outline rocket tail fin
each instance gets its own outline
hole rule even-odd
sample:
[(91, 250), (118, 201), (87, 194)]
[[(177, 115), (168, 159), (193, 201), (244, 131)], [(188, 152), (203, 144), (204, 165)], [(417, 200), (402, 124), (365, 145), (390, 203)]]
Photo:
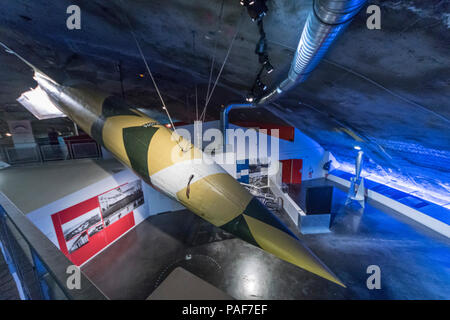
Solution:
[(34, 70), (35, 74), (37, 74), (42, 77), (46, 78), (47, 80), (52, 82), (56, 84), (59, 84), (49, 76), (23, 57), (10, 48), (5, 44), (1, 42), (0, 43), (0, 47), (3, 47), (5, 50), (5, 52), (11, 54), (15, 56), (27, 65)]

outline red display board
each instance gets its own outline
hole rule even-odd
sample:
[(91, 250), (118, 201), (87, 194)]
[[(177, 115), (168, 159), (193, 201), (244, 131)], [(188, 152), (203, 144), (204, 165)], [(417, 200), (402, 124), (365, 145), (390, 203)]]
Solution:
[(281, 160), (282, 164), (282, 181), (283, 183), (292, 184), (301, 184), (302, 178), (302, 173), (303, 163), (302, 159), (289, 159), (287, 160)]
[(295, 135), (295, 128), (291, 126), (283, 126), (275, 124), (262, 123), (254, 122), (231, 122), (234, 124), (241, 127), (252, 128), (256, 128), (266, 130), (268, 135), (272, 135), (272, 130), (274, 129), (278, 129), (278, 138), (281, 139), (289, 141), (294, 141)]
[(142, 188), (140, 179), (135, 181), (125, 184), (89, 199), (56, 213), (51, 216), (57, 237), (60, 249), (75, 265), (80, 266), (135, 225), (133, 210), (142, 205), (144, 201)]

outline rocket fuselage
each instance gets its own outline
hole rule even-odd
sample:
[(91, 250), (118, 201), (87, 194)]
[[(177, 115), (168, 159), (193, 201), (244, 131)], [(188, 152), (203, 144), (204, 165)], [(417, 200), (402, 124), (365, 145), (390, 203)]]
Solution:
[(62, 86), (36, 73), (35, 78), (39, 85), (47, 94), (53, 103), (89, 135), (113, 154), (117, 159), (130, 168), (147, 183), (179, 202), (191, 211), (216, 226), (220, 227), (242, 239), (263, 249), (282, 259), (343, 286), (339, 279), (306, 247), (298, 239), (286, 226), (220, 166), (213, 161), (199, 161), (205, 155), (188, 141), (175, 139), (171, 130), (126, 104), (121, 99), (107, 95), (84, 85)]

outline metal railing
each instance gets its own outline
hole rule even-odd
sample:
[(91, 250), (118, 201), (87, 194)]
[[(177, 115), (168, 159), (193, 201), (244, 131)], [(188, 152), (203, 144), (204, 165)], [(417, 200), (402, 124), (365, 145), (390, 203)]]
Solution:
[(39, 151), (39, 146), (20, 146), (18, 147), (5, 147), (4, 149), (7, 159), (7, 163), (12, 164), (20, 164), (34, 162), (41, 162), (41, 157)]
[(73, 268), (72, 262), (2, 193), (0, 193), (0, 240), (9, 268), (18, 277), (17, 285), (23, 299), (31, 300), (103, 300), (108, 298), (79, 270), (79, 289), (69, 289), (67, 283), (71, 273), (67, 271)]
[(43, 161), (65, 160), (66, 160), (70, 159), (70, 155), (67, 146), (63, 145), (41, 145), (40, 148), (40, 153)]
[(94, 142), (85, 142), (83, 143), (72, 143), (71, 146), (72, 158), (76, 159), (89, 158), (99, 158), (101, 154), (99, 148), (98, 144)]
[(10, 146), (0, 146), (0, 160), (12, 165), (47, 162), (50, 161), (91, 158), (97, 159), (102, 157), (101, 147), (95, 141), (85, 141), (81, 140), (79, 141), (74, 141), (67, 145), (61, 144), (56, 144), (30, 145), (30, 144)]

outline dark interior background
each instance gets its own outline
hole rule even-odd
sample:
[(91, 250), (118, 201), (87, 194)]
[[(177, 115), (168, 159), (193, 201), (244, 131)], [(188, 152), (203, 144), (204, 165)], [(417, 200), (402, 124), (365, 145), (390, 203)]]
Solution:
[[(354, 164), (354, 145), (362, 145), (367, 154), (365, 170), (398, 185), (415, 190), (416, 194), (444, 205), (450, 203), (450, 138), (449, 127), (450, 107), (450, 0), (388, 0), (384, 1), (370, 0), (367, 5), (378, 4), (382, 13), (381, 30), (367, 30), (366, 25), (367, 14), (364, 7), (347, 30), (332, 48), (309, 79), (274, 104), (255, 111), (234, 111), (233, 120), (285, 122), (293, 125), (317, 141), (349, 169)], [(67, 78), (83, 79), (108, 92), (121, 94), (120, 76), (117, 65), (121, 65), (126, 100), (145, 108), (160, 109), (161, 105), (148, 76), (140, 77), (145, 69), (127, 25), (125, 15), (129, 17), (172, 115), (183, 122), (195, 119), (195, 85), (198, 86), (199, 108), (203, 108), (210, 72), (211, 60), (215, 56), (214, 80), (225, 56), (243, 10), (238, 0), (130, 0), (123, 1), (101, 0), (4, 0), (0, 12), (0, 40), (50, 74), (64, 73)], [(218, 119), (221, 106), (231, 102), (242, 102), (253, 82), (260, 65), (253, 50), (259, 37), (256, 24), (244, 13), (240, 28), (221, 78), (207, 110), (207, 120)], [(270, 59), (276, 71), (262, 77), (269, 86), (286, 75), (306, 18), (312, 4), (312, 0), (268, 0), (269, 12), (264, 21), (269, 45)], [(8, 131), (7, 119), (34, 119), (16, 100), (23, 91), (35, 86), (30, 69), (11, 55), (0, 53), (0, 135)], [(66, 27), (66, 8), (72, 4), (80, 5), (82, 12), (82, 29), (70, 31)], [(67, 118), (32, 122), (35, 135), (46, 134), (48, 126), (57, 126), (61, 131), (72, 126)]]

